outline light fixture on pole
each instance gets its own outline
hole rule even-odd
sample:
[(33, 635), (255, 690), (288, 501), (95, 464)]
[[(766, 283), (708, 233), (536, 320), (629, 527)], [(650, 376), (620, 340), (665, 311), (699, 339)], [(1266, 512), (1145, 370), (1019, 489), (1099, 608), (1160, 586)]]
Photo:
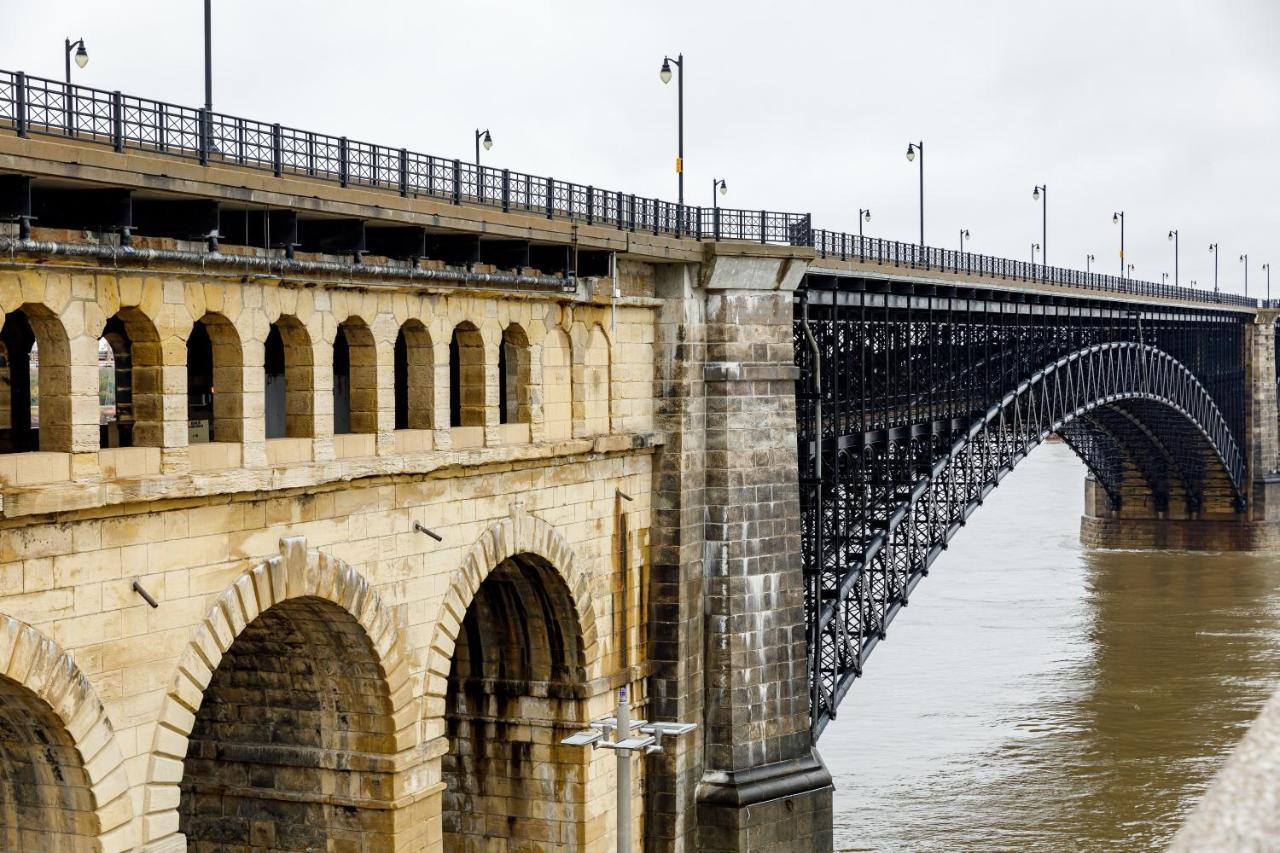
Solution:
[(475, 162), (478, 168), (480, 164), (480, 157), (481, 145), (486, 151), (491, 150), (493, 143), (491, 134), (489, 129), (480, 130), (476, 129), (474, 134), (475, 140)]
[(683, 232), (684, 202), (683, 179), (684, 175), (683, 164), (683, 81), (684, 61), (682, 53), (678, 53), (675, 59), (665, 56), (661, 67), (659, 76), (663, 84), (668, 84), (672, 77), (671, 63), (675, 63), (678, 69), (677, 78), (678, 100), (678, 148), (676, 162), (676, 170), (678, 178), (678, 231)]
[(959, 234), (959, 249), (961, 253), (963, 253), (965, 244), (970, 238), (970, 233), (968, 229), (960, 229)]
[(1270, 302), (1270, 268), (1271, 270), (1270, 262), (1267, 262), (1262, 265), (1261, 269), (1266, 272), (1266, 298), (1269, 305)]
[(859, 216), (858, 220), (859, 228), (859, 237), (863, 237), (863, 222), (869, 223), (871, 220), (871, 209), (859, 209)]
[(1094, 254), (1087, 254), (1086, 259), (1086, 271), (1087, 273), (1091, 272), (1091, 265), (1095, 258)]
[(1219, 245), (1217, 242), (1209, 244), (1209, 250), (1214, 256), (1214, 292), (1216, 295), (1219, 291), (1218, 271)]
[(1032, 265), (1036, 265), (1036, 255), (1040, 252), (1042, 247), (1040, 243), (1031, 243), (1031, 261)]
[(1042, 220), (1042, 238), (1041, 243), (1042, 259), (1042, 263), (1047, 264), (1047, 184), (1045, 185), (1037, 185), (1033, 191), (1033, 200), (1040, 201), (1042, 193), (1043, 195)]
[(1126, 278), (1132, 279), (1133, 276), (1134, 264), (1130, 263), (1127, 266)]
[[(652, 722), (631, 719), (627, 688), (619, 688), (619, 702), (616, 716), (593, 720), (590, 724), (591, 728), (577, 732), (561, 740), (561, 745), (612, 749), (616, 752), (617, 763), (616, 786), (617, 850), (621, 853), (631, 853), (631, 810), (632, 788), (631, 781), (632, 755), (637, 752), (646, 755), (662, 752), (664, 737), (679, 737), (694, 731), (697, 727), (696, 723), (674, 722)], [(611, 731), (614, 736), (611, 741), (605, 737)]]
[(727, 185), (725, 179), (717, 179), (713, 178), (713, 209), (718, 208), (718, 196), (724, 196), (727, 192)]
[(1247, 253), (1240, 255), (1239, 259), (1244, 268), (1244, 287), (1243, 294), (1247, 299), (1248, 293), (1248, 254)]
[(1124, 275), (1125, 269), (1125, 255), (1124, 240), (1125, 227), (1124, 222), (1126, 214), (1122, 211), (1113, 213), (1113, 223), (1120, 225), (1120, 261), (1122, 276)]
[(1174, 242), (1175, 246), (1175, 286), (1179, 284), (1179, 231), (1176, 229), (1171, 229), (1168, 235), (1168, 239)]
[(909, 143), (906, 155), (908, 162), (916, 161), (918, 151), (919, 161), (919, 209), (920, 231), (919, 245), (923, 248), (925, 244), (924, 229), (924, 199), (923, 170), (923, 140), (916, 143)]
[(1162, 286), (1167, 286), (1168, 272), (1161, 272), (1162, 280)]
[(71, 84), (71, 67), (73, 59), (73, 47), (74, 49), (74, 62), (77, 67), (82, 69), (86, 67), (89, 59), (83, 37), (73, 42), (68, 37), (65, 41), (65, 75), (67, 84)]

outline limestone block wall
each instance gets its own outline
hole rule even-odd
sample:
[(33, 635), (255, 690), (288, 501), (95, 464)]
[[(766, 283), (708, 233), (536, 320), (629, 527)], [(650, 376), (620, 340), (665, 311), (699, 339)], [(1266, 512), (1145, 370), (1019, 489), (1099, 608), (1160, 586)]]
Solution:
[[(57, 449), (0, 455), (0, 695), (44, 712), (26, 725), (47, 727), (64, 782), (43, 789), (37, 807), (71, 837), (96, 838), (105, 850), (170, 850), (250, 843), (300, 850), (317, 839), (288, 825), (327, 826), (331, 837), (369, 849), (444, 850), (444, 760), (461, 748), (445, 719), (459, 684), (454, 662), (472, 605), (506, 577), (498, 567), (533, 560), (551, 600), (571, 601), (529, 634), (544, 655), (569, 642), (575, 664), (548, 681), (524, 679), (515, 700), (487, 711), (501, 722), (525, 766), (516, 785), (476, 807), (530, 837), (578, 851), (613, 849), (613, 754), (559, 746), (559, 738), (613, 709), (613, 691), (628, 683), (643, 716), (653, 432), (653, 308), (640, 298), (612, 306), (550, 295), (358, 290), (336, 282), (303, 283), (210, 278), (182, 270), (146, 272), (0, 268), (0, 309), (38, 317), (41, 370), (66, 372), (66, 419), (48, 433)], [(126, 308), (155, 328), (162, 415), (156, 446), (104, 450), (98, 448), (96, 340), (108, 320)], [(288, 414), (310, 420), (309, 435), (266, 439), (264, 353), (270, 327), (290, 317), (311, 355), (295, 366), (308, 396)], [(484, 419), (476, 434), (449, 427), (448, 344), (455, 326), (472, 323), (484, 346)], [(216, 441), (205, 445), (187, 443), (186, 340), (202, 317), (214, 332)], [(352, 411), (376, 412), (376, 432), (334, 435), (332, 352), (344, 326), (366, 341), (359, 390), (353, 368)], [(528, 421), (519, 432), (498, 422), (497, 346), (514, 323), (528, 344)], [(413, 370), (429, 376), (429, 407), (409, 429), (396, 429), (394, 347), (407, 323), (418, 347)], [(30, 817), (0, 782), (0, 827), (19, 826)], [(643, 783), (636, 788), (636, 820), (643, 814)], [(270, 804), (246, 817), (245, 802)], [(55, 772), (32, 764), (36, 778)]]

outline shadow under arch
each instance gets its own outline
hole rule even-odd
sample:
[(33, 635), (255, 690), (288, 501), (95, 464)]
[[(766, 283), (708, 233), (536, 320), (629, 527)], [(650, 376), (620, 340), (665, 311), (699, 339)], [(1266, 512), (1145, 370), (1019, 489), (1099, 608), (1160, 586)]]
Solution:
[(114, 851), (133, 848), (133, 808), (121, 751), (102, 703), (71, 657), (30, 624), (0, 615), (0, 711), (0, 849)]
[[(1160, 428), (1177, 430), (1167, 443), (1147, 429), (1150, 444), (1195, 443), (1185, 459), (1164, 459), (1171, 466), (1199, 465), (1198, 474), (1227, 496), (1237, 513), (1245, 508), (1247, 471), (1244, 457), (1221, 412), (1199, 380), (1173, 356), (1151, 345), (1124, 341), (1095, 344), (1064, 355), (1025, 378), (961, 430), (932, 439), (926, 460), (913, 456), (920, 445), (889, 441), (880, 450), (862, 450), (856, 463), (888, 482), (899, 471), (910, 481), (884, 490), (885, 498), (864, 508), (864, 537), (842, 536), (851, 520), (841, 515), (844, 484), (826, 488), (822, 508), (804, 507), (821, 518), (806, 520), (806, 552), (820, 554), (819, 570), (808, 575), (807, 608), (814, 738), (821, 734), (870, 655), (929, 568), (989, 493), (1033, 449), (1054, 433), (1062, 433), (1113, 498), (1120, 494), (1124, 462), (1113, 455), (1118, 447), (1133, 454), (1124, 437), (1096, 427), (1098, 414), (1109, 409), (1123, 412), (1127, 421), (1149, 419), (1151, 410), (1169, 415)], [(816, 447), (811, 443), (802, 464), (811, 466)], [(1185, 481), (1192, 475), (1185, 467), (1175, 473)], [(827, 532), (837, 541), (830, 546), (821, 541)]]
[[(280, 552), (247, 571), (217, 597), (179, 661), (174, 680), (163, 701), (152, 747), (146, 794), (147, 842), (162, 842), (198, 821), (203, 838), (189, 840), (215, 844), (261, 843), (273, 849), (302, 850), (337, 839), (373, 849), (395, 849), (404, 822), (392, 812), (403, 804), (425, 803), (426, 780), (417, 773), (417, 697), (411, 674), (412, 662), (395, 617), (364, 578), (344, 561), (307, 548), (304, 537), (282, 537)], [(226, 811), (226, 820), (214, 820), (213, 807)]]

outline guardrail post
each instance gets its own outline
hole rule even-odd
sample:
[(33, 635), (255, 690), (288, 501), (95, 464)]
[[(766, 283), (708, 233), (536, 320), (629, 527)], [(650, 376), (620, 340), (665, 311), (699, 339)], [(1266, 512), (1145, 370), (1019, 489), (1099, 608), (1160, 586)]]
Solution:
[(340, 186), (345, 187), (348, 185), (348, 179), (349, 175), (348, 166), (348, 139), (344, 136), (339, 138), (339, 176)]
[(766, 235), (766, 230), (767, 226), (766, 221), (766, 212), (762, 209), (760, 212), (760, 242), (763, 244), (767, 242)]
[(545, 214), (547, 219), (552, 219), (554, 215), (554, 179), (549, 177), (546, 180), (546, 212)]
[(459, 159), (455, 158), (452, 162), (453, 187), (452, 196), (452, 202), (456, 205), (461, 203), (461, 167)]
[(507, 212), (510, 208), (510, 178), (509, 169), (504, 168), (502, 172), (502, 196), (501, 200), (502, 206), (502, 211)]
[(593, 224), (594, 214), (594, 193), (593, 186), (586, 186), (586, 216), (587, 224)]
[(283, 159), (282, 144), (282, 132), (281, 125), (277, 123), (272, 125), (272, 157), (273, 173), (277, 178), (282, 176)]
[(28, 136), (27, 115), (27, 87), (26, 76), (24, 72), (17, 72), (15, 84), (15, 123), (18, 136), (24, 138)]
[(407, 197), (409, 190), (408, 161), (408, 153), (405, 148), (401, 148), (398, 153), (399, 192), (402, 197)]
[(208, 165), (212, 145), (210, 116), (207, 110), (201, 107), (198, 111), (199, 128), (198, 133), (199, 161), (201, 165)]
[(115, 151), (120, 152), (124, 150), (123, 114), (122, 93), (117, 90), (112, 92), (111, 98), (112, 120), (112, 131), (113, 147)]

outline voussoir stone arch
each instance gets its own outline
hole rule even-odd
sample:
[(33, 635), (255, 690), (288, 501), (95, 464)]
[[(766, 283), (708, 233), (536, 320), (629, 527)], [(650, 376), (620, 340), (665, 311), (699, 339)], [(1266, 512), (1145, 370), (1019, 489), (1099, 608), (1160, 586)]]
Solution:
[(424, 687), (422, 740), (429, 743), (444, 735), (444, 715), (450, 668), (459, 631), (466, 614), (482, 583), (503, 561), (524, 554), (540, 557), (559, 574), (571, 594), (581, 635), (582, 651), (588, 681), (601, 675), (598, 648), (599, 634), (592, 597), (590, 574), (565, 537), (546, 521), (528, 513), (516, 503), (510, 516), (489, 526), (466, 553), (443, 600), (429, 647)]
[(121, 752), (105, 709), (91, 685), (69, 654), (31, 625), (11, 617), (0, 615), (0, 676), (35, 695), (44, 703), (64, 729), (78, 755), (88, 783), (96, 825), (92, 829), (98, 849), (105, 853), (127, 850), (135, 846), (133, 805), (129, 793), (129, 783)]
[(145, 799), (145, 842), (159, 841), (177, 834), (181, 779), (190, 736), (206, 689), (225, 654), (248, 624), (275, 605), (298, 598), (318, 598), (343, 608), (364, 630), (375, 653), (390, 697), (396, 755), (407, 756), (418, 747), (418, 699), (411, 676), (413, 665), (406, 643), (393, 612), (359, 572), (341, 559), (307, 548), (305, 537), (297, 536), (280, 539), (280, 552), (241, 574), (213, 603), (181, 657), (172, 682), (162, 702), (152, 748)]

